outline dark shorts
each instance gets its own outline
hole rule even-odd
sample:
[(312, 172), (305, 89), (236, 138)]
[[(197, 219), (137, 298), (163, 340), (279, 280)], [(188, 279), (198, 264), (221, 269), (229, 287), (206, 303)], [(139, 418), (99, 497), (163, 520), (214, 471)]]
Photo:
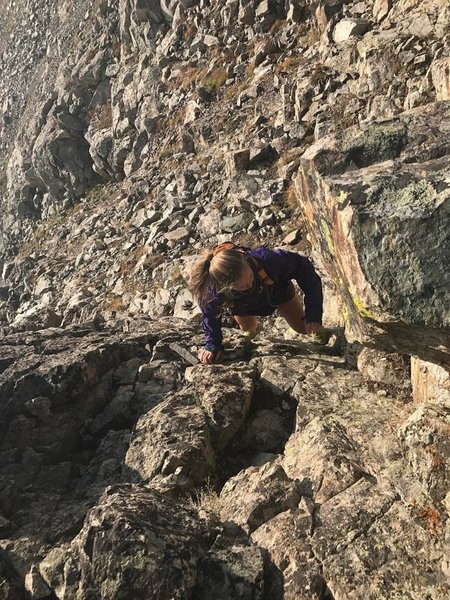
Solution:
[(238, 316), (267, 316), (272, 315), (278, 306), (292, 300), (296, 293), (292, 281), (288, 280), (278, 280), (271, 286), (266, 286), (263, 292), (255, 301), (248, 304), (237, 302), (231, 307), (232, 314)]

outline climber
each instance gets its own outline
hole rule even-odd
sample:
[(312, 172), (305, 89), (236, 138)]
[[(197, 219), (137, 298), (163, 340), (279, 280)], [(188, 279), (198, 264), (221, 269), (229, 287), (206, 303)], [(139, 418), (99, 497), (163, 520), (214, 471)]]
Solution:
[[(294, 331), (303, 334), (319, 334), (324, 331), (321, 323), (323, 299), (321, 281), (310, 261), (305, 257), (292, 252), (279, 249), (272, 250), (262, 247), (251, 249), (226, 242), (206, 252), (191, 268), (189, 283), (189, 289), (200, 307), (202, 314), (202, 325), (205, 335), (205, 346), (199, 351), (199, 360), (205, 364), (211, 364), (219, 359), (223, 351), (221, 325), (222, 307), (228, 306), (241, 329), (250, 339), (259, 333), (261, 326), (256, 317), (272, 315), (276, 308)], [(295, 290), (291, 279), (295, 279), (304, 293), (305, 312), (301, 301)]]

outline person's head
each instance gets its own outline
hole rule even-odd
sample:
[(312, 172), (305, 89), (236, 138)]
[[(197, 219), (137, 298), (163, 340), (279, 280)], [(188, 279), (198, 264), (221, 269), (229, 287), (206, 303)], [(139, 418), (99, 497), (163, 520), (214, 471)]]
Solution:
[(225, 249), (214, 255), (214, 251), (206, 251), (201, 258), (193, 266), (190, 273), (189, 288), (196, 301), (202, 306), (207, 303), (210, 288), (213, 287), (218, 291), (227, 295), (233, 291), (242, 292), (246, 291), (252, 288), (254, 281), (254, 275), (250, 265), (249, 259), (245, 253), (235, 249)]

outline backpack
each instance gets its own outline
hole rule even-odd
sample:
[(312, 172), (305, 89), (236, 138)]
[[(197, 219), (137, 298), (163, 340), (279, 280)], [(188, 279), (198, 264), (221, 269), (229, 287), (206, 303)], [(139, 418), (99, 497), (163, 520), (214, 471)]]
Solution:
[[(249, 257), (257, 268), (257, 275), (260, 282), (263, 286), (270, 286), (274, 284), (274, 280), (269, 274), (258, 259), (250, 255)], [(247, 247), (237, 245), (232, 242), (224, 242), (216, 246), (213, 250), (213, 256), (215, 256), (219, 253), (224, 250), (235, 250), (243, 254), (247, 254), (251, 249)]]

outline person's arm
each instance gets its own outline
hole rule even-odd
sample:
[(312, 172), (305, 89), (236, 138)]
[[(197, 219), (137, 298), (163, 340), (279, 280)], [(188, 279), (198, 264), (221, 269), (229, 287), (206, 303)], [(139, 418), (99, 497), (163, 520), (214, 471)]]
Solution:
[(205, 335), (205, 346), (200, 352), (199, 359), (200, 357), (201, 362), (211, 363), (223, 349), (223, 337), (221, 327), (221, 303), (220, 298), (214, 298), (204, 307), (200, 307), (202, 315), (201, 320), (202, 327)]
[(260, 259), (267, 269), (269, 276), (276, 277), (278, 276), (284, 279), (295, 279), (301, 289), (304, 293), (305, 311), (305, 323), (321, 323), (323, 311), (323, 297), (321, 280), (309, 259), (296, 253), (291, 252), (279, 249), (274, 250), (270, 250), (266, 248), (261, 248), (249, 253)]

